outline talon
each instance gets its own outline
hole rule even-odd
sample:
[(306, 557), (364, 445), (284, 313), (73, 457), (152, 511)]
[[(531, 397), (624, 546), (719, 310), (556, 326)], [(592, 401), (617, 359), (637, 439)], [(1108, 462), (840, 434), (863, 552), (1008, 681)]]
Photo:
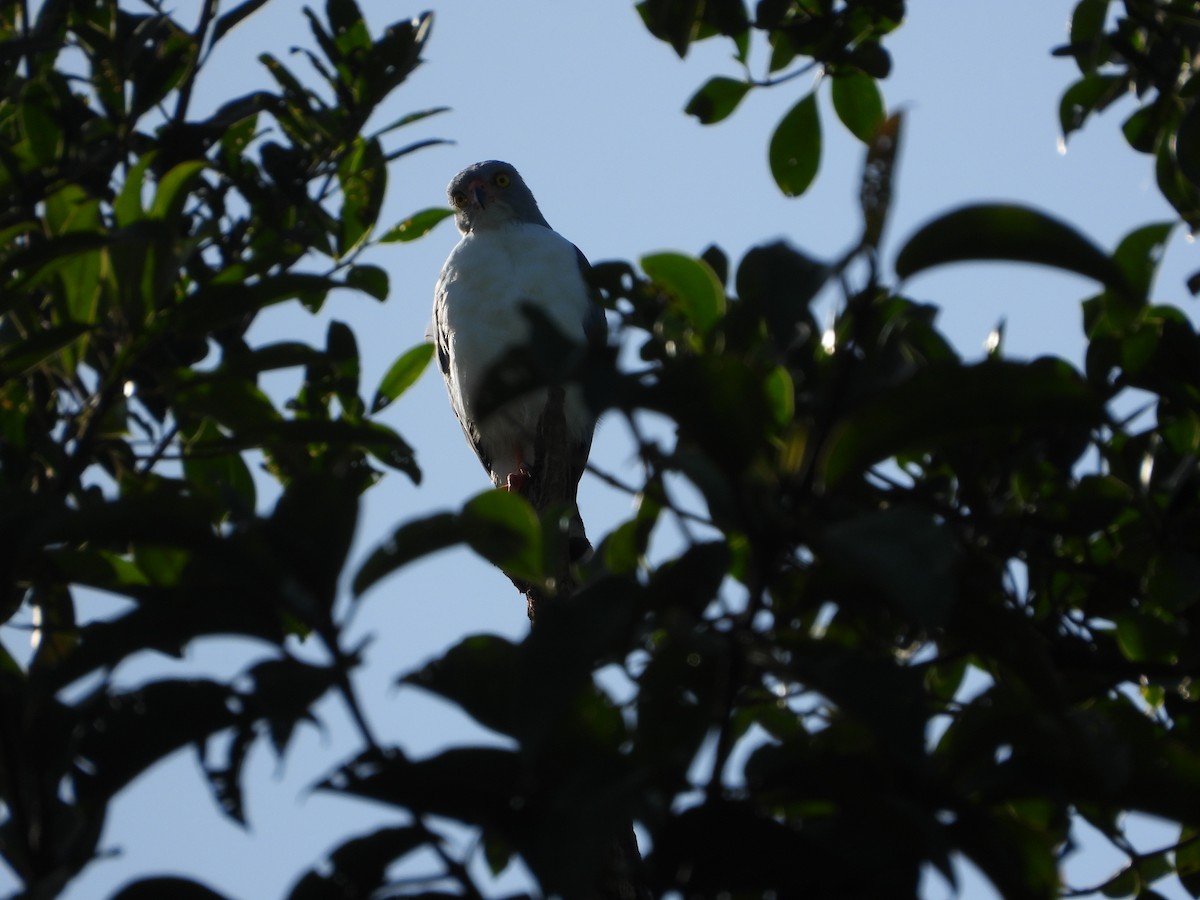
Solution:
[(510, 473), (507, 477), (506, 484), (500, 489), (520, 493), (529, 481), (531, 474), (528, 468), (523, 464), (515, 471)]

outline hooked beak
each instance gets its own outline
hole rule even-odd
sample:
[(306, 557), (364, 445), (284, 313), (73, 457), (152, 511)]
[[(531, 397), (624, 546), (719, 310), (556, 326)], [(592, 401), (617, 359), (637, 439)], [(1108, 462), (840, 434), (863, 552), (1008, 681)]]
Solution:
[(481, 180), (472, 184), (469, 189), (470, 195), (481, 209), (486, 209), (488, 198), (488, 193), (485, 185)]

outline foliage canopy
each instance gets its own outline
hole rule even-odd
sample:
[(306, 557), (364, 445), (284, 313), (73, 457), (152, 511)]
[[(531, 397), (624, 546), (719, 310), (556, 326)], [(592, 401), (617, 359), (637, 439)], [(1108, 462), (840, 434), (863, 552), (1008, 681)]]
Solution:
[[(531, 355), (525, 383), (578, 380), (597, 411), (660, 413), (677, 426), (676, 440), (642, 439), (637, 513), (600, 541), (573, 594), (546, 604), (524, 642), (473, 635), (421, 670), (401, 675), (510, 739), (504, 747), (461, 746), (418, 760), (375, 742), (350, 677), (365, 651), (344, 645), (345, 605), (334, 604), (362, 495), (389, 469), (420, 480), (411, 446), (374, 418), (423, 372), (429, 349), (404, 352), (365, 401), (354, 331), (334, 321), (322, 348), (292, 341), (251, 345), (246, 328), (268, 306), (296, 302), (317, 311), (335, 289), (387, 298), (388, 274), (359, 260), (371, 242), (416, 239), (447, 214), (432, 209), (380, 230), (389, 165), (430, 140), (391, 147), (402, 130), (440, 110), (424, 110), (368, 133), (370, 116), (420, 61), (429, 15), (371, 34), (352, 0), (327, 0), (322, 16), (305, 9), (316, 49), (304, 52), (319, 88), (266, 54), (275, 89), (234, 98), (203, 120), (190, 114), (192, 86), (214, 45), (266, 3), (206, 4), (196, 27), (108, 0), (45, 2), (31, 23), (22, 0), (0, 0), (0, 597), (6, 620), (32, 608), (38, 646), (27, 666), (0, 650), (0, 852), (30, 897), (53, 897), (92, 861), (109, 801), (159, 758), (228, 734), (221, 758), (201, 753), (202, 771), (225, 815), (243, 821), (242, 763), (264, 735), (280, 754), (320, 697), (340, 693), (361, 729), (362, 752), (322, 778), (320, 789), (394, 806), (400, 823), (351, 838), (294, 883), (290, 898), (482, 895), (467, 866), (476, 851), (498, 872), (519, 854), (545, 894), (608, 897), (612, 841), (634, 820), (649, 840), (630, 877), (658, 895), (851, 897), (913, 896), (922, 867), (969, 857), (1005, 897), (1051, 898), (1086, 886), (1061, 884), (1060, 858), (1080, 820), (1101, 831), (1129, 860), (1102, 888), (1107, 896), (1155, 897), (1151, 884), (1169, 874), (1200, 897), (1200, 724), (1195, 693), (1200, 594), (1200, 344), (1180, 307), (1153, 301), (1155, 264), (1175, 221), (1137, 227), (1111, 253), (1045, 212), (1000, 204), (951, 210), (905, 240), (895, 266), (900, 278), (952, 261), (1002, 259), (1059, 267), (1095, 280), (1081, 306), (1089, 346), (1082, 372), (1061, 359), (963, 361), (935, 326), (936, 310), (906, 297), (878, 264), (900, 128), (877, 87), (891, 67), (885, 39), (905, 18), (903, 0), (781, 0), (638, 4), (645, 26), (682, 56), (695, 40), (730, 40), (747, 78), (713, 77), (686, 106), (704, 123), (725, 121), (745, 95), (821, 66), (837, 119), (863, 143), (862, 238), (844, 258), (820, 261), (785, 243), (761, 244), (734, 265), (719, 249), (596, 266), (596, 286), (644, 365), (630, 373), (599, 352), (577, 365)], [(1081, 75), (1061, 101), (1064, 137), (1130, 89), (1143, 101), (1122, 128), (1133, 148), (1152, 155), (1159, 188), (1189, 228), (1200, 221), (1200, 115), (1196, 107), (1200, 20), (1183, 0), (1081, 0), (1065, 48)], [(541, 521), (522, 498), (490, 491), (460, 509), (401, 524), (352, 577), (356, 596), (416, 558), (460, 542), (528, 582), (556, 573), (557, 515)], [(148, 648), (173, 654), (207, 635), (245, 635), (274, 650), (267, 660), (225, 679), (162, 679), (125, 691), (105, 677), (123, 660)], [(768, 146), (779, 189), (801, 194), (819, 173), (822, 123), (814, 92), (786, 112)], [(1178, 823), (1177, 844), (1139, 854), (1123, 834), (1130, 810)], [(76, 596), (89, 587), (130, 601), (113, 620), (76, 624)], [(695, 539), (664, 564), (646, 562), (657, 523), (674, 517)], [(221, 896), (184, 879), (152, 878), (119, 896)], [(299, 392), (281, 401), (259, 388), (262, 375), (283, 368), (304, 372)], [(810, 307), (819, 292), (842, 289), (845, 303), (825, 339)], [(436, 864), (427, 881), (397, 880), (391, 864), (426, 848)], [(619, 704), (595, 676), (609, 665), (625, 670), (637, 692)], [(695, 524), (673, 499), (684, 481), (704, 499), (708, 519)], [(752, 76), (747, 49), (758, 31), (773, 49), (765, 77)], [(477, 828), (482, 840), (464, 851), (441, 832), (446, 820)], [(326, 648), (325, 664), (297, 660), (286, 642), (297, 635)], [(262, 509), (253, 464), (273, 479), (278, 500)], [(1133, 393), (1150, 404), (1130, 417)]]

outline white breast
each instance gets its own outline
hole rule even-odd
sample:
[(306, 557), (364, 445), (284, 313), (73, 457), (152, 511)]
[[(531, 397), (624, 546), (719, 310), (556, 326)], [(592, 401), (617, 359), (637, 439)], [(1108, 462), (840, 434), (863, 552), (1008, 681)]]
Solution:
[[(552, 230), (539, 225), (515, 224), (464, 236), (447, 259), (437, 285), (435, 317), (444, 335), (450, 362), (447, 383), (452, 404), (462, 423), (475, 422), (484, 453), (493, 461), (493, 480), (501, 481), (515, 466), (516, 456), (533, 465), (533, 432), (545, 402), (544, 391), (509, 404), (481, 423), (476, 408), (480, 387), (494, 364), (510, 349), (529, 344), (531, 328), (522, 306), (536, 305), (567, 338), (585, 343), (583, 325), (590, 301), (574, 246)], [(576, 390), (569, 390), (566, 407), (568, 432), (581, 441), (593, 425)]]

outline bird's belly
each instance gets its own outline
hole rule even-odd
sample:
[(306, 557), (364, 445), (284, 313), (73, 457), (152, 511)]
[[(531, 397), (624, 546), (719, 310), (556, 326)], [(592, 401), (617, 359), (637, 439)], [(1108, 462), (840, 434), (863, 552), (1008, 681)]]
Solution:
[[(451, 398), (462, 421), (475, 423), (481, 451), (492, 461), (493, 480), (500, 480), (520, 462), (534, 464), (536, 426), (546, 404), (547, 392), (543, 389), (517, 397), (483, 417), (480, 402), (500, 360), (516, 349), (529, 347), (533, 329), (523, 308), (531, 305), (543, 313), (568, 340), (585, 344), (583, 325), (589, 302), (587, 288), (580, 274), (574, 246), (557, 235), (535, 225), (536, 231), (515, 230), (510, 234), (494, 234), (462, 242), (451, 257), (439, 288), (442, 293), (442, 315), (451, 375)], [(568, 436), (577, 443), (588, 440), (593, 423), (578, 387), (570, 386), (563, 401)]]

